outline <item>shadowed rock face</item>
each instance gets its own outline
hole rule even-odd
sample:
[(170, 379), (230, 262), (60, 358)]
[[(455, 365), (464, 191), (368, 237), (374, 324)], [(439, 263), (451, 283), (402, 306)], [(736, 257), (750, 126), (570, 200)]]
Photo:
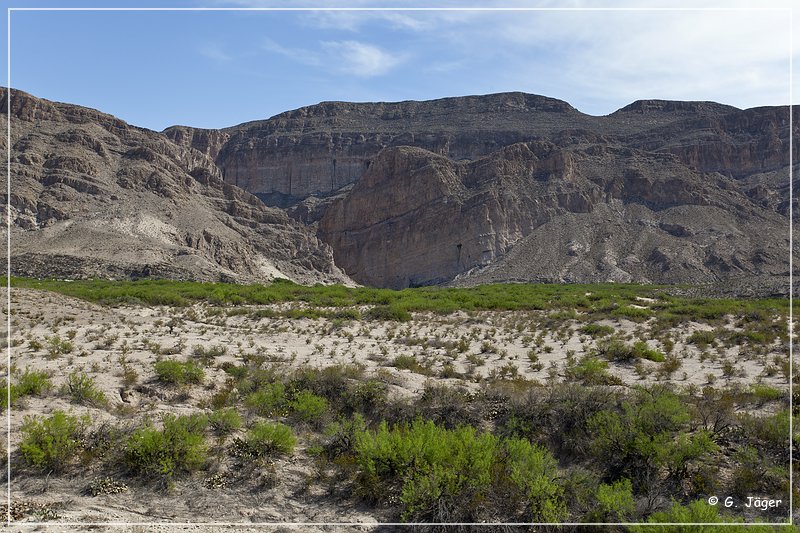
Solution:
[(508, 281), (541, 281), (701, 283), (736, 277), (783, 276), (788, 272), (788, 220), (783, 214), (752, 202), (735, 181), (718, 174), (704, 174), (687, 168), (676, 156), (587, 144), (560, 147), (548, 142), (519, 143), (472, 162), (458, 163), (418, 148), (385, 148), (348, 196), (332, 204), (319, 224), (319, 236), (333, 247), (337, 264), (360, 283), (395, 288), (445, 282), (457, 277), (460, 284)]
[[(45, 101), (19, 91), (11, 91), (11, 175), (12, 269), (15, 274), (33, 276), (126, 278), (153, 277), (208, 280), (264, 281), (283, 276), (303, 282), (349, 281), (334, 264), (330, 248), (319, 241), (306, 227), (288, 218), (283, 211), (267, 207), (253, 195), (223, 181), (218, 168), (207, 155), (224, 135), (209, 131), (206, 152), (173, 143), (163, 135), (129, 125), (113, 117), (91, 109)], [(0, 91), (0, 124), (6, 128), (8, 90)], [(7, 200), (4, 196), (2, 206), (4, 217)]]

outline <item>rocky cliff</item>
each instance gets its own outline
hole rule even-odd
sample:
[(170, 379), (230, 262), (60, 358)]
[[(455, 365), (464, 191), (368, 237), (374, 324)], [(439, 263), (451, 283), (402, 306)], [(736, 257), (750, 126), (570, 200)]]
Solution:
[[(214, 157), (226, 181), (249, 190), (268, 203), (286, 208), (293, 218), (318, 226), (318, 236), (333, 247), (337, 264), (361, 283), (392, 287), (449, 282), (470, 283), (513, 280), (572, 281), (708, 282), (773, 277), (780, 285), (788, 271), (788, 217), (789, 108), (769, 107), (744, 110), (711, 102), (637, 101), (605, 117), (589, 116), (558, 100), (520, 92), (427, 101), (363, 104), (328, 102), (287, 112), (267, 120), (243, 124), (219, 133), (228, 136)], [(208, 134), (200, 130), (191, 146), (205, 150)], [(794, 161), (800, 160), (800, 149), (795, 145)]]
[(782, 213), (754, 202), (733, 178), (690, 169), (674, 154), (648, 152), (586, 142), (565, 146), (542, 141), (515, 144), (472, 162), (455, 162), (419, 148), (385, 148), (348, 196), (332, 204), (319, 224), (319, 236), (332, 245), (337, 263), (356, 280), (366, 284), (396, 288), (446, 282), (458, 277), (458, 283), (517, 281), (599, 281), (669, 283), (705, 283), (730, 278), (781, 277), (788, 274), (788, 220)]
[[(789, 109), (781, 106), (742, 110), (710, 102), (637, 101), (605, 117), (586, 116), (563, 101), (518, 92), (420, 102), (368, 103), (327, 102), (222, 130), (172, 126), (161, 134), (135, 127), (97, 111), (46, 101), (13, 91), (12, 96), (12, 208), (15, 272), (37, 275), (57, 269), (59, 275), (192, 277), (198, 279), (262, 280), (279, 275), (306, 282), (349, 280), (339, 267), (359, 283), (396, 288), (435, 283), (471, 284), (492, 281), (615, 281), (687, 283), (727, 282), (744, 287), (769, 279), (784, 288), (788, 274), (789, 150)], [(795, 142), (793, 161), (800, 161), (800, 150)]]
[(744, 111), (712, 102), (637, 101), (606, 117), (584, 115), (564, 101), (523, 93), (503, 93), (489, 95), (448, 98), (424, 102), (368, 103), (326, 102), (215, 132), (179, 127), (164, 130), (169, 137), (211, 155), (221, 170), (226, 181), (252, 192), (270, 204), (287, 208), (309, 197), (323, 198), (360, 179), (380, 149), (393, 146), (415, 146), (457, 161), (476, 159), (514, 143), (545, 139), (560, 145), (575, 138), (593, 138), (645, 151), (674, 153), (684, 164), (706, 172), (718, 172), (738, 178), (786, 167), (788, 152), (788, 108), (757, 108)]
[(116, 118), (91, 109), (46, 101), (19, 91), (0, 91), (0, 127), (6, 128), (8, 98), (11, 97), (11, 197), (1, 199), (4, 217), (8, 200), (12, 225), (12, 269), (15, 274), (48, 277), (105, 277), (118, 278), (159, 277), (208, 280), (263, 281), (282, 276), (302, 282), (348, 282), (348, 278), (334, 265), (330, 248), (318, 240), (313, 233), (280, 210), (267, 207), (253, 195), (223, 181), (219, 170), (210, 157), (216, 142), (225, 137), (210, 131), (203, 151), (189, 147), (191, 142), (175, 144), (162, 134), (131, 126)]

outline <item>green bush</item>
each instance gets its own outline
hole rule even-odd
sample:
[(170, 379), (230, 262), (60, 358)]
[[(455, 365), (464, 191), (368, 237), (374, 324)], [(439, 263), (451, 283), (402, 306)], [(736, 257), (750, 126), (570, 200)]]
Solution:
[(72, 403), (96, 407), (103, 407), (108, 405), (108, 400), (102, 390), (97, 387), (93, 378), (84, 373), (74, 372), (68, 375), (67, 380), (63, 388), (64, 393), (69, 396)]
[(325, 398), (316, 395), (309, 391), (305, 390), (298, 393), (290, 403), (290, 407), (295, 417), (307, 422), (316, 421), (322, 418), (328, 409), (328, 403)]
[(401, 518), (406, 521), (478, 521), (487, 515), (487, 500), (503, 487), (513, 489), (513, 502), (502, 500), (501, 506), (521, 504), (530, 518), (556, 522), (566, 515), (560, 487), (556, 481), (556, 462), (549, 453), (521, 439), (513, 439), (503, 442), (490, 433), (478, 433), (473, 427), (465, 426), (450, 430), (419, 418), (410, 425), (399, 425), (390, 430), (384, 421), (376, 431), (366, 431), (356, 434), (355, 454), (359, 470), (357, 481), (361, 495), (371, 499), (396, 495), (399, 487), (399, 499), (402, 505)]
[(579, 332), (583, 334), (588, 335), (594, 338), (602, 337), (604, 336), (613, 334), (616, 330), (612, 327), (607, 325), (593, 324), (587, 324), (579, 329)]
[(596, 458), (605, 468), (608, 476), (612, 479), (627, 477), (632, 480), (637, 490), (644, 490), (642, 485), (654, 483), (659, 472), (666, 469), (671, 477), (679, 481), (686, 477), (688, 465), (717, 450), (707, 431), (699, 430), (692, 433), (688, 432), (689, 413), (683, 399), (665, 387), (653, 387), (649, 389), (639, 388), (633, 397), (623, 402), (619, 410), (603, 410), (594, 415), (588, 422), (589, 431), (593, 434), (592, 448)]
[(51, 388), (52, 384), (47, 373), (42, 371), (34, 371), (27, 369), (18, 377), (16, 386), (19, 396), (32, 395), (39, 396)]
[(391, 365), (399, 369), (407, 369), (415, 373), (429, 376), (433, 375), (433, 371), (429, 368), (423, 365), (412, 355), (397, 355)]
[(635, 358), (634, 352), (631, 346), (628, 345), (620, 340), (615, 338), (598, 342), (597, 347), (598, 354), (608, 360), (613, 361), (628, 361)]
[(634, 357), (641, 358), (656, 362), (664, 362), (665, 358), (664, 354), (656, 350), (650, 349), (645, 341), (638, 341), (633, 344), (632, 351)]
[(624, 317), (633, 321), (640, 322), (645, 320), (653, 316), (653, 312), (651, 310), (628, 306), (622, 306), (612, 311), (612, 315), (617, 316)]
[(66, 414), (62, 411), (58, 410), (46, 418), (36, 417), (26, 417), (21, 428), (20, 452), (27, 463), (34, 466), (59, 472), (64, 470), (80, 451), (85, 431), (89, 423), (89, 416), (79, 417)]
[(595, 495), (596, 502), (594, 507), (586, 516), (587, 521), (594, 522), (606, 522), (611, 523), (628, 521), (635, 510), (635, 502), (632, 485), (629, 479), (625, 478), (610, 484), (601, 484), (597, 489)]
[(73, 351), (74, 347), (73, 343), (68, 340), (63, 340), (57, 335), (47, 338), (47, 344), (48, 358), (54, 359), (61, 355), (69, 353)]
[(518, 491), (519, 495), (527, 508), (526, 519), (535, 522), (557, 522), (564, 519), (567, 515), (566, 505), (563, 499), (563, 488), (557, 481), (558, 477), (557, 462), (550, 452), (545, 449), (533, 445), (525, 439), (510, 439), (505, 441), (507, 458), (503, 463), (507, 470), (508, 477)]
[(242, 419), (238, 412), (232, 408), (227, 408), (212, 412), (209, 416), (209, 423), (214, 432), (220, 435), (226, 435), (238, 429), (242, 426)]
[(163, 418), (163, 427), (160, 431), (151, 425), (138, 428), (128, 439), (125, 448), (125, 456), (127, 464), (136, 474), (154, 478), (169, 479), (181, 473), (189, 473), (200, 469), (205, 465), (207, 458), (207, 450), (203, 432), (209, 420), (203, 415), (177, 416), (167, 414)]
[(713, 345), (717, 337), (717, 331), (709, 331), (699, 330), (694, 332), (688, 336), (687, 341), (688, 344), (694, 344), (701, 349), (705, 349), (709, 345)]
[(663, 353), (649, 348), (646, 342), (642, 341), (635, 342), (632, 346), (625, 343), (618, 339), (612, 339), (599, 342), (597, 346), (598, 354), (611, 361), (628, 361), (639, 358), (642, 358), (657, 362), (663, 362), (665, 358)]
[(777, 528), (773, 525), (751, 525), (747, 526), (737, 525), (737, 522), (742, 522), (742, 518), (734, 518), (720, 513), (718, 507), (710, 505), (705, 499), (701, 499), (684, 506), (675, 501), (668, 511), (654, 512), (648, 519), (648, 523), (655, 524), (708, 523), (712, 524), (731, 523), (731, 525), (695, 526), (672, 525), (655, 528), (651, 525), (647, 526), (633, 526), (632, 531), (639, 533), (649, 533), (655, 529), (663, 533), (716, 532), (723, 533), (773, 533), (777, 531), (797, 531), (795, 526)]
[(261, 416), (272, 416), (284, 412), (287, 406), (287, 399), (285, 395), (285, 386), (280, 382), (276, 382), (265, 386), (245, 397), (245, 405), (249, 411)]
[(408, 322), (413, 318), (407, 310), (394, 306), (386, 305), (379, 305), (370, 309), (365, 313), (365, 317), (371, 320)]
[(579, 381), (587, 385), (613, 385), (624, 384), (621, 380), (608, 372), (608, 363), (605, 361), (596, 357), (588, 356), (584, 356), (577, 364), (566, 369), (566, 374), (567, 378)]
[[(21, 397), (31, 395), (40, 396), (51, 388), (52, 384), (47, 373), (40, 371), (32, 371), (26, 368), (26, 370), (16, 378), (16, 383), (12, 383), (10, 393), (11, 401), (11, 405), (16, 405), (17, 400)], [(8, 387), (4, 384), (0, 389), (0, 410), (5, 410), (8, 406)]]
[(250, 454), (256, 457), (263, 457), (273, 455), (291, 455), (298, 441), (291, 430), (286, 424), (261, 422), (254, 425), (247, 433), (244, 442)]
[(180, 385), (191, 383), (199, 384), (203, 381), (205, 374), (202, 368), (193, 362), (182, 362), (174, 360), (163, 360), (154, 363), (154, 367), (158, 380), (164, 383)]

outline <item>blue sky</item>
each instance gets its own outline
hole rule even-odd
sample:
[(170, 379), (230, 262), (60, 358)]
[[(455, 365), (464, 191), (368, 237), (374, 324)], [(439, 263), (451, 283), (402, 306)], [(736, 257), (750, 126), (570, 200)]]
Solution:
[[(217, 128), (263, 118), (291, 109), (327, 100), (394, 101), (520, 90), (564, 99), (585, 113), (604, 115), (639, 98), (712, 100), (744, 108), (789, 103), (789, 64), (792, 44), (797, 51), (800, 37), (790, 42), (790, 17), (786, 10), (750, 10), (751, 6), (786, 8), (789, 0), (661, 2), (596, 0), (594, 1), (398, 2), (391, 5), (409, 7), (542, 7), (553, 8), (616, 7), (737, 7), (741, 11), (348, 11), (211, 11), (207, 12), (13, 11), (11, 15), (11, 85), (37, 96), (94, 107), (134, 124), (157, 130), (176, 124)], [(224, 0), (159, 2), (4, 0), (3, 7), (264, 7), (301, 6), (376, 7), (390, 4), (361, 0), (309, 3), (250, 0)]]

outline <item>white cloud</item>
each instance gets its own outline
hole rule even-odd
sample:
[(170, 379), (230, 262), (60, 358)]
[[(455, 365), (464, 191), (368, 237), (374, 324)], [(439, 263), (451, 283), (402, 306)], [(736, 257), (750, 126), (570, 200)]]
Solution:
[(270, 39), (264, 39), (262, 46), (263, 50), (280, 55), (307, 66), (317, 67), (334, 74), (344, 74), (364, 78), (369, 78), (384, 75), (407, 59), (407, 54), (394, 54), (372, 44), (353, 40), (335, 41), (321, 41), (317, 49), (286, 47)]
[(350, 40), (345, 41), (328, 41), (321, 43), (324, 50), (329, 54), (332, 61), (331, 65), (336, 71), (361, 77), (370, 77), (379, 76), (387, 73), (405, 60), (404, 56), (393, 54), (371, 44)]
[(211, 60), (219, 62), (227, 62), (233, 58), (228, 54), (218, 45), (214, 43), (206, 43), (198, 50), (200, 54)]
[(288, 58), (294, 61), (302, 63), (309, 66), (319, 66), (322, 62), (319, 54), (311, 50), (300, 48), (285, 47), (276, 42), (271, 39), (265, 39), (262, 46), (265, 51), (278, 54)]

